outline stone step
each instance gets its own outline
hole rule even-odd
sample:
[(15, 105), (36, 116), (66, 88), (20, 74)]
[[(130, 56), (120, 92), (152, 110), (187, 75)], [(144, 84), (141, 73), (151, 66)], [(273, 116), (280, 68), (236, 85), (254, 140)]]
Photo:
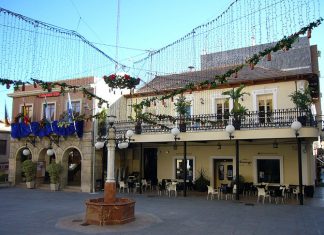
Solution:
[(62, 190), (61, 188), (62, 191), (71, 192), (81, 192), (81, 187), (79, 186), (65, 186)]

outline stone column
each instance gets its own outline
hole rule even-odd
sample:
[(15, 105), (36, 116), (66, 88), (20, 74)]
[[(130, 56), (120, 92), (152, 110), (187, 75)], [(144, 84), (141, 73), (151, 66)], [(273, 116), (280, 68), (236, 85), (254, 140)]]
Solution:
[(115, 155), (115, 130), (113, 127), (109, 127), (108, 136), (109, 137), (107, 147), (107, 178), (105, 183), (104, 196), (104, 202), (107, 203), (111, 203), (115, 202), (116, 196), (116, 184), (114, 175)]

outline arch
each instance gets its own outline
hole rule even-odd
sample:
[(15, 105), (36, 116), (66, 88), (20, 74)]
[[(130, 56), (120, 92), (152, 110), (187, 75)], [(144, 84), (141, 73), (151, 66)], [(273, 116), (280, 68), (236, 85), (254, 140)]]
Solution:
[[(15, 176), (15, 183), (18, 184), (22, 182), (24, 182), (24, 176), (22, 170), (22, 162), (28, 159), (32, 160), (33, 156), (33, 151), (32, 153), (31, 149), (26, 146), (22, 146), (18, 148), (15, 155), (15, 169), (16, 167)], [(27, 148), (30, 152), (30, 155), (27, 156), (23, 155), (23, 150)]]
[(54, 155), (51, 156), (47, 155), (47, 149), (49, 148), (42, 148), (38, 153), (37, 158), (38, 156), (37, 162), (38, 166), (42, 166), (40, 167), (44, 169), (40, 169), (41, 172), (38, 172), (37, 175), (38, 179), (40, 182), (41, 183), (49, 184), (50, 182), (49, 173), (48, 175), (47, 169), (48, 165), (53, 161), (56, 161), (56, 154), (54, 150)]
[(68, 186), (80, 186), (81, 188), (81, 183), (82, 165), (81, 165), (83, 157), (82, 158), (82, 153), (80, 149), (74, 146), (69, 146), (68, 148), (64, 150), (62, 157), (63, 174), (62, 175), (62, 182), (63, 187), (67, 185)]

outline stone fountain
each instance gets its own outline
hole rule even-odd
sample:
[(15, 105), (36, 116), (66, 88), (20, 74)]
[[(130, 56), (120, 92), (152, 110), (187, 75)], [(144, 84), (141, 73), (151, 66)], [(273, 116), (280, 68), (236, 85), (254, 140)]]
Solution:
[[(98, 225), (104, 225), (123, 224), (131, 222), (135, 220), (134, 212), (135, 210), (135, 201), (127, 198), (116, 198), (116, 182), (114, 176), (115, 152), (115, 147), (116, 139), (115, 130), (113, 126), (114, 120), (114, 116), (108, 116), (108, 121), (109, 125), (108, 136), (109, 136), (107, 146), (107, 181), (105, 182), (104, 193), (104, 198), (90, 199), (86, 201), (86, 216), (85, 221), (87, 224)], [(104, 147), (104, 142), (96, 142), (96, 148)], [(124, 142), (123, 148), (128, 148), (128, 143)], [(131, 138), (131, 135), (127, 137)]]

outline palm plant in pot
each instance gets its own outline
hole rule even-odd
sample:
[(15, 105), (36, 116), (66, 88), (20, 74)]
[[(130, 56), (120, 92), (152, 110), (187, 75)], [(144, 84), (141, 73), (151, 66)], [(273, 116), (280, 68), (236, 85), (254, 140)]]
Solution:
[(141, 126), (143, 118), (143, 106), (140, 102), (139, 104), (134, 104), (133, 107), (135, 114), (135, 134), (141, 134), (142, 132), (142, 126)]
[(241, 121), (244, 116), (246, 115), (248, 110), (241, 104), (240, 103), (240, 99), (243, 100), (243, 96), (246, 95), (250, 95), (249, 93), (245, 92), (243, 92), (243, 88), (246, 86), (242, 84), (241, 83), (240, 87), (223, 92), (222, 95), (225, 95), (230, 97), (227, 99), (231, 99), (233, 102), (233, 107), (230, 113), (233, 117), (233, 119), (232, 123), (236, 130), (239, 130), (241, 125)]
[(27, 188), (35, 188), (35, 180), (37, 171), (37, 167), (36, 163), (31, 160), (27, 159), (29, 160), (25, 160), (22, 164), (22, 171), (25, 173), (26, 181)]
[(177, 100), (177, 101), (178, 102), (174, 103), (175, 107), (175, 110), (179, 116), (180, 122), (179, 124), (179, 128), (180, 132), (186, 132), (186, 128), (185, 117), (190, 114), (190, 110), (191, 102), (187, 100), (185, 96), (181, 95)]
[(96, 115), (98, 120), (98, 135), (102, 137), (102, 136), (106, 136), (107, 134), (107, 129), (106, 131), (107, 123), (107, 109), (103, 108), (105, 109), (103, 109)]
[(48, 165), (47, 170), (49, 174), (50, 178), (50, 187), (52, 191), (57, 191), (59, 188), (60, 175), (62, 171), (63, 168), (62, 168), (61, 164), (54, 162), (53, 162)]
[(308, 114), (312, 113), (310, 111), (311, 104), (313, 103), (311, 95), (311, 91), (309, 87), (307, 87), (303, 90), (297, 90), (290, 94), (289, 96), (293, 103), (296, 105), (298, 114), (297, 119), (303, 126), (305, 126), (307, 122), (307, 114)]

